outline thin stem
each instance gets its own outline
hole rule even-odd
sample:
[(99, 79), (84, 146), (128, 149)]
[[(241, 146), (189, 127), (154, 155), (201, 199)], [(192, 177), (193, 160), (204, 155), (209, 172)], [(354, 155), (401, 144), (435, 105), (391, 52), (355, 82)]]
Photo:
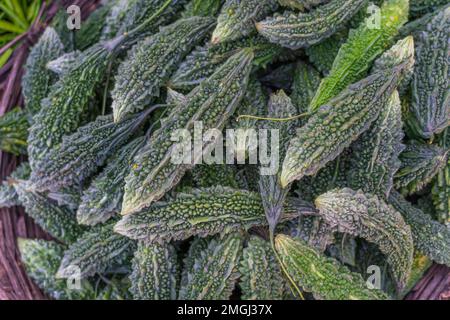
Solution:
[(241, 118), (245, 118), (258, 120), (277, 121), (281, 122), (294, 120), (297, 119), (310, 115), (312, 113), (305, 113), (285, 118), (280, 118), (264, 117), (249, 115), (242, 115), (238, 116), (237, 121), (240, 121)]

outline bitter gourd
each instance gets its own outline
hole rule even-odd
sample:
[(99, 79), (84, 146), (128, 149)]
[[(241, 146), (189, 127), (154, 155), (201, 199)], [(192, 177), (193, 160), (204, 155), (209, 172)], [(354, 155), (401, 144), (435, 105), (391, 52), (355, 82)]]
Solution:
[(426, 255), (439, 264), (445, 264), (450, 267), (450, 230), (444, 225), (432, 219), (431, 217), (412, 205), (407, 201), (397, 192), (394, 189), (389, 196), (389, 202), (397, 211), (401, 213), (405, 221), (411, 228), (414, 245), (418, 250)]
[(413, 241), (410, 228), (405, 222), (400, 214), (380, 198), (369, 194), (365, 194), (361, 191), (354, 191), (345, 187), (344, 189), (336, 189), (319, 196), (315, 201), (316, 207), (319, 209), (320, 215), (326, 222), (331, 229), (348, 234), (361, 237), (373, 243), (377, 244), (380, 249), (386, 256), (397, 282), (398, 289), (401, 290), (405, 285), (411, 271), (413, 255)]
[(273, 12), (278, 8), (278, 4), (276, 0), (226, 0), (217, 19), (217, 25), (213, 33), (211, 41), (214, 44), (236, 40), (256, 32), (254, 22), (262, 19)]
[(241, 275), (240, 286), (243, 293), (242, 298), (246, 300), (282, 300), (286, 286), (286, 282), (282, 274), (272, 248), (269, 242), (257, 236), (252, 235), (243, 251), (243, 256), (239, 267), (239, 271)]
[(388, 100), (402, 78), (409, 65), (407, 60), (394, 67), (382, 70), (350, 86), (311, 116), (307, 123), (297, 131), (297, 135), (291, 140), (287, 154), (284, 160), (281, 176), (281, 184), (283, 188), (293, 181), (301, 178), (306, 175), (313, 175), (328, 162), (334, 159), (347, 147), (363, 133), (377, 117), (382, 107)]
[(238, 268), (239, 262), (242, 254), (243, 240), (241, 235), (237, 234), (230, 234), (221, 239), (217, 236), (209, 241), (205, 249), (195, 251), (196, 255), (190, 258), (195, 261), (185, 273), (185, 279), (182, 279), (182, 285), (179, 291), (179, 299), (184, 300), (208, 300), (227, 299), (230, 297), (236, 282), (239, 277)]
[(250, 47), (255, 51), (254, 65), (264, 66), (267, 62), (271, 60), (280, 53), (281, 48), (268, 42), (262, 37), (257, 36), (242, 39), (231, 42), (227, 42), (212, 46), (207, 45), (194, 49), (186, 58), (171, 78), (168, 85), (172, 88), (177, 90), (190, 91), (210, 76), (222, 65), (226, 62), (228, 58), (240, 49)]
[(202, 17), (212, 17), (216, 16), (219, 12), (224, 0), (193, 0), (188, 3), (184, 12), (183, 13), (183, 17), (191, 17), (195, 16)]
[(415, 132), (425, 139), (431, 139), (450, 125), (450, 108), (449, 93), (450, 59), (449, 55), (450, 45), (450, 7), (447, 7), (434, 17), (424, 30), (420, 32), (415, 36), (416, 44), (416, 63), (412, 83), (412, 101), (410, 105), (410, 116), (408, 119)]
[(127, 10), (132, 7), (132, 5), (138, 0), (113, 0), (108, 14), (105, 18), (105, 21), (101, 32), (100, 39), (101, 41), (105, 41), (114, 38), (117, 34), (128, 12)]
[[(271, 136), (275, 131), (278, 137), (277, 144), (274, 149), (270, 148), (270, 154), (276, 154), (278, 158), (278, 162), (274, 164), (276, 166), (271, 168), (272, 172), (264, 173), (263, 168), (260, 168), (259, 189), (266, 217), (269, 224), (270, 231), (274, 232), (276, 226), (281, 216), (284, 203), (290, 188), (282, 188), (279, 182), (279, 166), (287, 151), (287, 146), (291, 136), (295, 134), (296, 126), (296, 121), (289, 121), (287, 122), (269, 122), (262, 126), (270, 131)], [(268, 116), (272, 118), (288, 118), (296, 114), (296, 109), (293, 105), (290, 99), (282, 90), (277, 93), (271, 95), (268, 106)]]
[(20, 200), (19, 202), (18, 196), (13, 184), (18, 180), (27, 180), (31, 172), (31, 169), (28, 162), (23, 162), (17, 167), (5, 181), (3, 181), (0, 187), (0, 208), (5, 207), (10, 207), (20, 205)]
[(448, 3), (448, 1), (446, 0), (413, 0), (411, 1), (410, 10), (411, 16), (416, 17), (428, 12), (432, 11), (438, 7)]
[(374, 300), (386, 299), (387, 297), (383, 292), (376, 289), (370, 290), (361, 275), (352, 272), (346, 267), (340, 264), (334, 259), (326, 257), (307, 245), (300, 239), (295, 240), (283, 234), (279, 234), (275, 239), (275, 248), (288, 275), (294, 282), (296, 286), (313, 293), (316, 298), (330, 300)]
[(215, 186), (219, 185), (232, 188), (238, 189), (240, 188), (245, 189), (244, 183), (240, 181), (238, 176), (239, 174), (237, 168), (234, 166), (226, 164), (217, 164), (207, 165), (203, 164), (195, 167), (191, 172), (194, 184), (198, 188), (206, 188)]
[(110, 13), (110, 11), (115, 3), (114, 0), (105, 3), (97, 9), (91, 13), (85, 21), (81, 22), (80, 29), (75, 32), (75, 41), (76, 49), (82, 51), (90, 47), (96, 43), (100, 40), (105, 22)]
[(66, 280), (56, 279), (56, 273), (64, 254), (65, 246), (53, 241), (37, 240), (18, 238), (18, 247), (21, 255), (21, 259), (29, 276), (46, 294), (55, 299), (74, 299), (78, 300), (83, 299), (95, 299), (95, 291), (87, 281), (80, 281), (81, 288), (76, 288), (70, 289)]
[[(252, 50), (244, 49), (234, 55), (208, 79), (186, 96), (186, 103), (175, 107), (163, 123), (160, 129), (156, 130), (150, 138), (151, 143), (147, 144), (138, 154), (135, 158), (135, 162), (126, 180), (124, 200), (122, 206), (122, 214), (126, 214), (139, 211), (159, 199), (169, 190), (178, 183), (188, 169), (192, 168), (204, 151), (194, 154), (189, 164), (175, 164), (171, 156), (177, 144), (169, 139), (176, 130), (184, 129), (192, 133), (194, 121), (201, 121), (204, 131), (212, 128), (219, 129), (223, 128), (226, 122), (234, 112), (240, 101), (246, 88), (251, 68), (251, 62), (254, 56)], [(207, 150), (212, 143), (208, 141), (202, 143), (202, 150)]]
[(406, 145), (405, 150), (400, 154), (401, 166), (395, 177), (395, 184), (396, 188), (406, 195), (414, 193), (421, 190), (425, 186), (432, 181), (434, 177), (447, 163), (449, 151), (436, 145), (424, 144), (416, 141), (412, 141)]
[[(346, 87), (350, 84), (359, 80), (365, 76), (370, 67), (372, 62), (391, 44), (399, 29), (408, 20), (408, 0), (388, 0), (383, 2), (380, 12), (376, 12), (361, 23), (358, 28), (350, 31), (347, 41), (341, 46), (328, 76), (323, 79), (310, 105), (310, 111), (315, 111), (321, 106), (326, 104), (329, 100), (338, 94)], [(375, 15), (381, 15), (379, 25), (374, 25)]]
[[(450, 158), (449, 158), (446, 165), (438, 173), (433, 184), (432, 191), (433, 202), (438, 216), (439, 221), (450, 224)], [(443, 134), (441, 138), (440, 145), (443, 148), (450, 148), (450, 129), (446, 129)]]
[(315, 44), (332, 35), (360, 9), (364, 4), (366, 0), (332, 0), (331, 2), (315, 9), (307, 13), (296, 13), (289, 11), (284, 12), (283, 14), (268, 18), (255, 24), (259, 33), (265, 37), (270, 41), (291, 49), (297, 49)]
[(25, 67), (25, 73), (22, 79), (22, 91), (27, 112), (30, 116), (30, 118), (40, 110), (41, 106), (41, 100), (46, 97), (52, 84), (54, 83), (55, 77), (47, 68), (46, 64), (62, 55), (64, 51), (64, 47), (56, 31), (51, 27), (47, 27), (45, 31), (40, 38), (38, 42), (34, 45), (29, 54), (27, 60)]
[(294, 9), (301, 10), (299, 11), (309, 10), (314, 7), (320, 5), (329, 1), (330, 0), (278, 0), (278, 1), (280, 5)]
[(26, 154), (27, 148), (27, 142), (29, 123), (28, 125), (27, 114), (23, 110), (17, 107), (1, 116), (0, 117), (0, 150), (8, 152), (17, 155)]
[(145, 144), (145, 137), (139, 137), (124, 146), (109, 160), (107, 165), (103, 170), (91, 183), (89, 187), (83, 193), (80, 205), (77, 212), (77, 219), (80, 224), (89, 225), (95, 225), (106, 221), (121, 211), (121, 203), (123, 196), (125, 182), (125, 178), (128, 173), (134, 157), (140, 148)]
[(45, 231), (55, 238), (65, 243), (69, 244), (75, 241), (83, 231), (85, 229), (77, 224), (74, 212), (65, 207), (60, 207), (43, 195), (33, 191), (29, 190), (27, 181), (20, 180), (13, 184), (18, 196), (21, 205), (25, 208), (25, 212)]
[(65, 252), (57, 273), (57, 278), (70, 278), (75, 276), (80, 279), (92, 276), (98, 273), (102, 273), (112, 266), (116, 264), (120, 265), (131, 256), (134, 251), (136, 246), (135, 242), (127, 238), (113, 232), (113, 223), (106, 224), (95, 227), (86, 232), (74, 243)]
[(170, 244), (153, 244), (149, 245), (144, 242), (139, 242), (132, 263), (132, 272), (130, 276), (131, 285), (130, 290), (135, 300), (175, 300), (177, 297), (177, 284), (179, 268), (175, 248)]
[(404, 148), (402, 140), (404, 136), (402, 129), (402, 116), (399, 95), (395, 90), (389, 100), (383, 108), (378, 118), (367, 132), (363, 133), (356, 143), (352, 145), (353, 155), (350, 160), (351, 164), (351, 169), (349, 173), (349, 186), (356, 190), (360, 189), (366, 192), (387, 197), (392, 189), (394, 176), (397, 171), (400, 167), (401, 163), (398, 157)]
[(160, 88), (169, 78), (179, 63), (191, 50), (205, 36), (212, 26), (213, 19), (206, 17), (191, 17), (193, 18), (182, 19), (169, 26), (162, 28), (160, 32), (142, 41), (135, 45), (124, 62), (119, 66), (116, 78), (115, 88), (112, 92), (113, 101), (112, 106), (114, 117), (114, 121), (118, 122), (123, 119), (126, 115), (143, 109), (151, 102), (154, 97), (158, 97), (160, 93)]
[[(165, 242), (171, 240), (182, 240), (194, 235), (205, 236), (222, 232), (226, 233), (237, 230), (245, 230), (258, 225), (266, 225), (261, 198), (258, 194), (244, 190), (239, 190), (223, 187), (213, 187), (204, 189), (193, 190), (188, 193), (180, 193), (173, 199), (158, 202), (140, 212), (123, 217), (115, 226), (115, 232), (135, 240), (145, 240), (149, 242)], [(284, 208), (283, 215), (285, 219), (294, 218), (304, 211), (308, 211), (309, 207), (295, 206), (289, 202)]]
[(94, 121), (80, 128), (74, 133), (64, 138), (60, 148), (54, 149), (46, 156), (45, 161), (39, 169), (35, 169), (31, 176), (32, 186), (37, 190), (57, 190), (63, 187), (76, 185), (81, 186), (86, 179), (95, 172), (98, 167), (103, 165), (108, 157), (124, 144), (133, 134), (139, 127), (146, 118), (148, 111), (144, 111), (143, 113), (131, 116), (118, 123), (114, 123), (112, 115), (104, 116), (100, 116)]

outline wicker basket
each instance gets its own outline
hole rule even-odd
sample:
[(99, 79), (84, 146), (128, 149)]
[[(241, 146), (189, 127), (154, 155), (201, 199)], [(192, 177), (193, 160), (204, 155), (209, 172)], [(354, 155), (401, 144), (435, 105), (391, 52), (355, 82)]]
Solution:
[[(16, 241), (17, 237), (51, 239), (24, 213), (23, 208), (17, 207), (8, 209), (0, 209), (0, 300), (21, 300), (44, 299), (48, 298), (40, 290), (27, 276), (21, 264)], [(100, 0), (64, 0), (60, 1), (54, 1), (46, 7), (42, 7), (37, 21), (27, 33), (19, 37), (6, 46), (0, 49), (0, 53), (13, 45), (17, 46), (11, 58), (0, 71), (0, 115), (17, 106), (23, 106), (23, 99), (21, 95), (21, 79), (23, 72), (23, 66), (30, 48), (59, 9), (74, 4), (80, 6), (82, 14), (86, 16), (99, 4)], [(407, 300), (433, 299), (450, 299), (450, 268), (435, 264), (429, 269), (421, 280), (407, 296)], [(23, 159), (0, 151), (0, 182), (7, 177)]]

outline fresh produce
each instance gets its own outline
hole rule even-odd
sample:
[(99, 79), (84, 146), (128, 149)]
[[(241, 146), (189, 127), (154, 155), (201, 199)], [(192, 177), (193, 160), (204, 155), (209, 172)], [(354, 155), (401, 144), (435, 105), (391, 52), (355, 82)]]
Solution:
[[(21, 207), (53, 240), (18, 239), (19, 249), (27, 275), (52, 299), (208, 300), (213, 299), (265, 300), (270, 299), (402, 299), (432, 262), (450, 266), (449, 87), (449, 6), (445, 1), (381, 0), (107, 0), (82, 21), (81, 31), (68, 32), (62, 7), (30, 50), (26, 64), (17, 74), (23, 97), (16, 108), (0, 106), (0, 145), (2, 160), (20, 155), (20, 165), (0, 183), (0, 208)], [(3, 33), (1, 10), (19, 1), (0, 3), (0, 38)], [(369, 267), (379, 268), (381, 275), (371, 273)], [(75, 279), (78, 290), (67, 285)]]

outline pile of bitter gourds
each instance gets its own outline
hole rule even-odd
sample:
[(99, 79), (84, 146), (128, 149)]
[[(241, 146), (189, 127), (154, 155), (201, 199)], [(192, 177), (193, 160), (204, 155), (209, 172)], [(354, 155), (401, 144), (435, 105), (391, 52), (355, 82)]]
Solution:
[[(53, 299), (400, 299), (414, 285), (432, 261), (450, 266), (450, 161), (450, 99), (448, 78), (450, 71), (450, 9), (446, 0), (225, 0), (113, 0), (98, 8), (82, 25), (79, 31), (67, 31), (65, 10), (58, 14), (30, 52), (22, 83), (25, 108), (17, 108), (0, 118), (0, 146), (3, 151), (29, 156), (0, 187), (0, 204), (4, 207), (20, 205), (55, 241), (17, 239), (23, 262), (30, 277)], [(264, 129), (278, 133), (278, 172), (262, 175), (262, 163), (206, 164), (197, 160), (213, 146), (209, 139), (200, 139), (200, 149), (189, 164), (170, 161), (176, 144), (171, 135), (179, 129), (194, 134), (196, 122), (202, 122), (203, 130)]]

